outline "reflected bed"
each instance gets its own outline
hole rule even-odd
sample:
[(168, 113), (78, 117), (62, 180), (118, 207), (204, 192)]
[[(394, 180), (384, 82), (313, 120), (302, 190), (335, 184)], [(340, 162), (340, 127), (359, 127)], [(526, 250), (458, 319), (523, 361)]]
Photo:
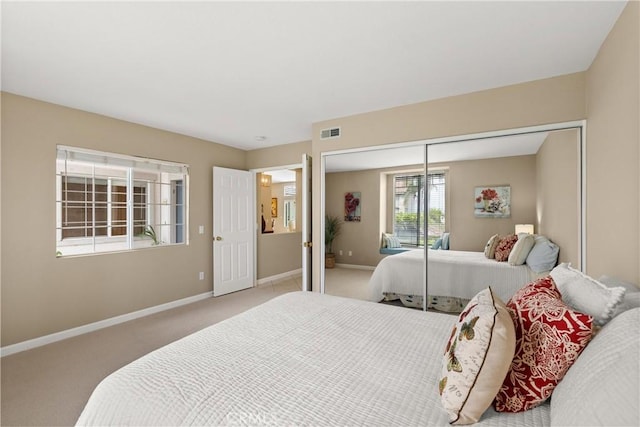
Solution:
[[(428, 292), (429, 308), (435, 308), (442, 311), (458, 312), (462, 310), (468, 301), (481, 290), (489, 286), (505, 302), (521, 287), (540, 277), (546, 276), (549, 272), (535, 273), (526, 264), (516, 266), (486, 258), (483, 252), (476, 252), (445, 250), (429, 250), (428, 255)], [(376, 301), (400, 299), (405, 305), (422, 308), (423, 285), (424, 249), (417, 249), (387, 257), (380, 261), (373, 274), (369, 283), (369, 301)]]

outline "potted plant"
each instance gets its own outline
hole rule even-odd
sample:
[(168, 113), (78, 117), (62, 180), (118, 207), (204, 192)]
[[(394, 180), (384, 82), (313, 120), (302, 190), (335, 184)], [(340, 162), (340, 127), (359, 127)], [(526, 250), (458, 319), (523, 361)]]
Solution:
[(156, 233), (154, 229), (151, 225), (146, 225), (143, 231), (140, 235), (141, 236), (148, 237), (152, 239), (153, 241), (152, 245), (157, 245), (161, 244), (157, 237)]
[(334, 239), (340, 234), (342, 223), (339, 217), (335, 216), (327, 215), (325, 217), (325, 268), (334, 268), (335, 264), (335, 254), (333, 253), (332, 246)]

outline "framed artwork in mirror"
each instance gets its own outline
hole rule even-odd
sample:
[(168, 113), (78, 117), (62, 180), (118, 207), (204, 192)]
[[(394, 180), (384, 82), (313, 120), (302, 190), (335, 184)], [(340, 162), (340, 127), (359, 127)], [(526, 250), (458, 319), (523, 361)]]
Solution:
[(510, 217), (510, 197), (511, 195), (510, 186), (506, 185), (501, 186), (485, 186), (475, 187), (474, 197), (475, 197), (474, 213), (476, 217), (485, 218), (506, 218)]
[(278, 215), (278, 200), (276, 197), (272, 197), (274, 198), (271, 198), (271, 214), (272, 218), (276, 218)]
[(344, 208), (345, 212), (344, 216), (344, 220), (350, 222), (361, 222), (361, 192), (347, 192), (345, 196)]

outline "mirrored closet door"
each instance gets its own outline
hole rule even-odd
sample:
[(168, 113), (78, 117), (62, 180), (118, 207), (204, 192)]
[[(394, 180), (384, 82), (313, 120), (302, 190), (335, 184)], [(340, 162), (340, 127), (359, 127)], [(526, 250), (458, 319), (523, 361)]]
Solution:
[(325, 264), (324, 281), (326, 293), (417, 308), (423, 308), (426, 299), (430, 308), (456, 312), (468, 301), (468, 294), (455, 288), (464, 286), (464, 275), (456, 279), (456, 265), (446, 269), (430, 268), (429, 257), (451, 257), (457, 252), (482, 254), (490, 237), (514, 235), (517, 227), (547, 238), (559, 248), (558, 262), (569, 262), (578, 269), (582, 263), (582, 211), (581, 128), (574, 127), (567, 129), (524, 132), (520, 134), (457, 140), (416, 142), (407, 145), (324, 155), (324, 211), (329, 219), (338, 219), (340, 227), (339, 233), (331, 243), (325, 239), (325, 245), (335, 256), (334, 262)]

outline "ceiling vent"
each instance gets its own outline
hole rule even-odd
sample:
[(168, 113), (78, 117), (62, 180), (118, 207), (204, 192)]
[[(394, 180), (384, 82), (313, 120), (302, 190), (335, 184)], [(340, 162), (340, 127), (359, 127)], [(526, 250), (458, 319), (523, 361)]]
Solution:
[(320, 138), (323, 139), (335, 138), (340, 137), (341, 132), (340, 127), (335, 127), (337, 128), (332, 128), (321, 130), (321, 133)]

